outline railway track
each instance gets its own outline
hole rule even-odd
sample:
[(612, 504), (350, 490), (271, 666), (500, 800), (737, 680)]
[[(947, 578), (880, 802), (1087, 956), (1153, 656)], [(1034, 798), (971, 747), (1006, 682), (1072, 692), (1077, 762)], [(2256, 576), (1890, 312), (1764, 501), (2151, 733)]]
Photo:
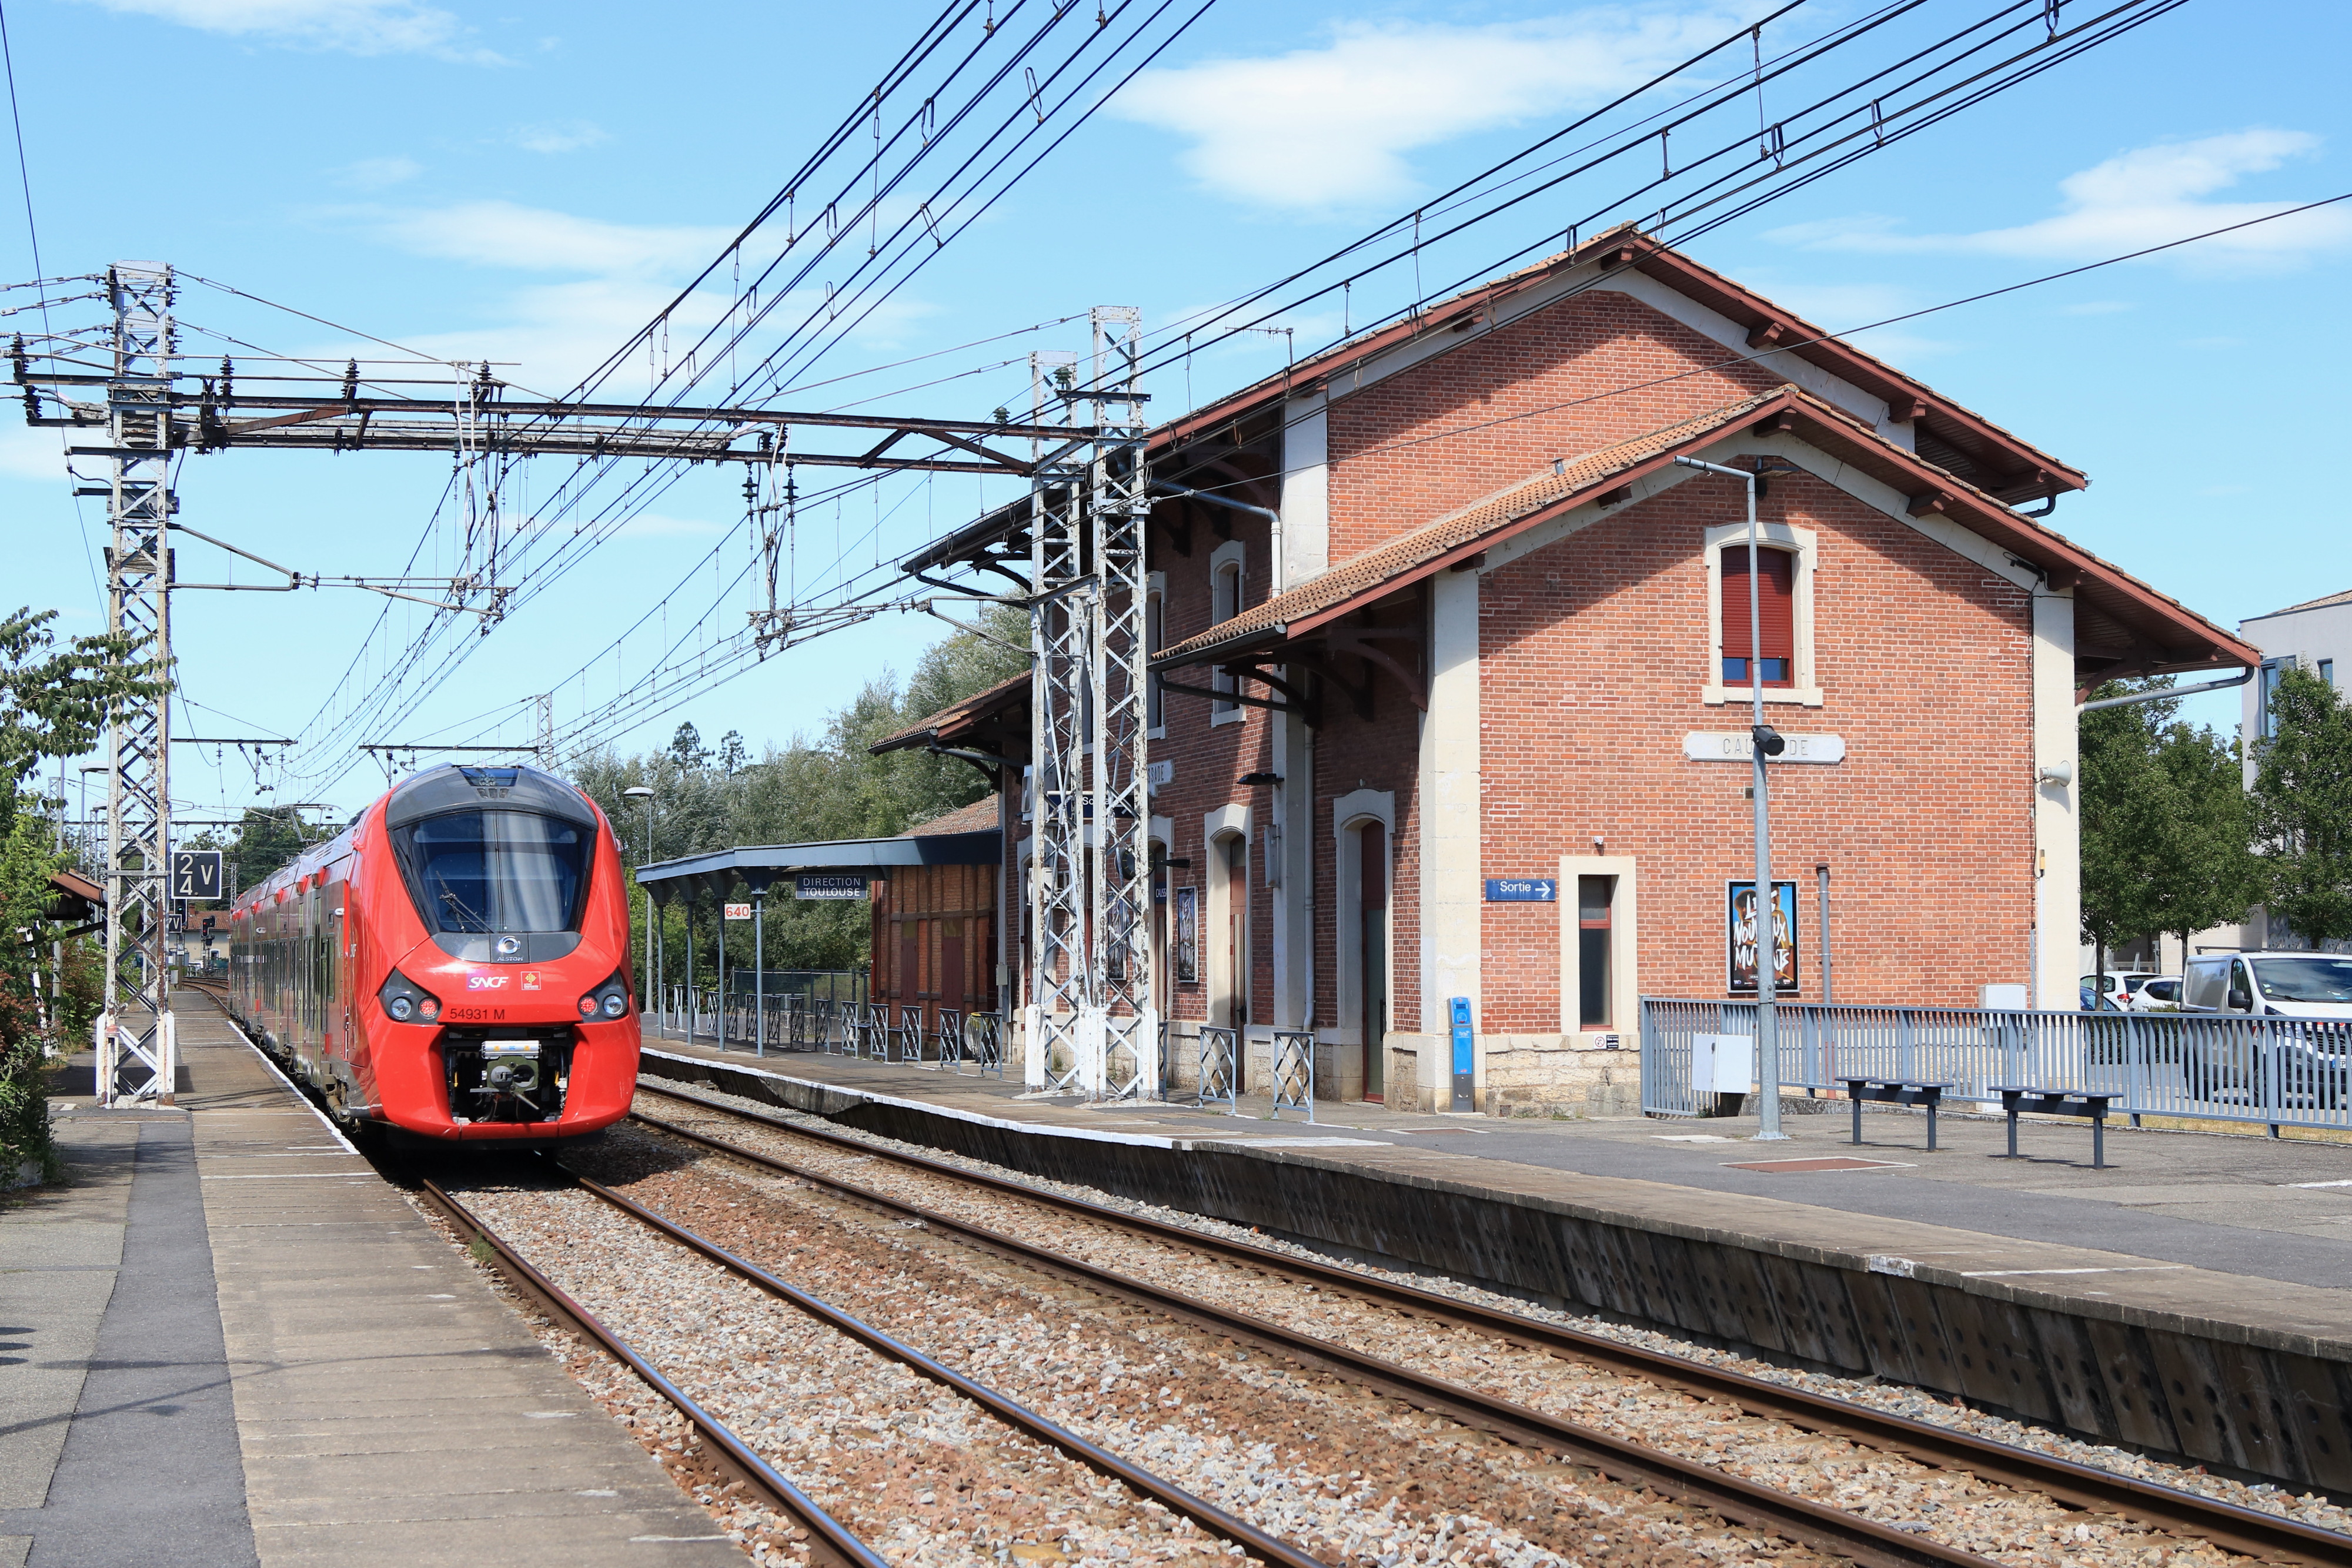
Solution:
[[(639, 1092), (860, 1159), (876, 1160), (1153, 1242), (1220, 1260), (1291, 1284), (1354, 1300), (1517, 1347), (1675, 1389), (1748, 1415), (2010, 1489), (2268, 1561), (2333, 1565), (2352, 1558), (2352, 1539), (2311, 1525), (1526, 1317), (1164, 1222), (643, 1081)], [(844, 1178), (841, 1175), (639, 1111), (635, 1123), (709, 1152), (803, 1182), (1163, 1314), (1270, 1351), (1430, 1411), (1716, 1511), (1726, 1518), (1869, 1564), (1978, 1563), (1988, 1559), (1769, 1486), (1359, 1351), (1330, 1339), (1186, 1293)]]
[(884, 1560), (758, 1455), (741, 1439), (567, 1292), (544, 1275), (463, 1203), (433, 1180), (425, 1177), (417, 1186), (427, 1201), (465, 1238), (479, 1240), (495, 1254), (494, 1267), (519, 1294), (536, 1302), (552, 1319), (584, 1337), (627, 1367), (683, 1419), (719, 1470), (743, 1485), (776, 1512), (793, 1521), (808, 1537), (811, 1563), (818, 1568), (889, 1568)]
[[(1271, 1568), (1325, 1568), (1319, 1561), (1167, 1480), (1080, 1437), (1027, 1406), (943, 1364), (876, 1327), (625, 1196), (549, 1160), (546, 1167), (560, 1182), (722, 1268), (730, 1275), (972, 1403), (997, 1419), (1174, 1514), (1190, 1520), (1208, 1537), (1231, 1543)], [(571, 1324), (630, 1367), (700, 1435), (718, 1465), (801, 1525), (818, 1546), (814, 1562), (878, 1568), (887, 1561), (758, 1455), (751, 1446), (656, 1368), (647, 1354), (628, 1343), (525, 1258), (520, 1248), (445, 1188), (428, 1180), (421, 1184), (428, 1198), (467, 1236), (478, 1237), (495, 1252), (500, 1270), (559, 1320)]]

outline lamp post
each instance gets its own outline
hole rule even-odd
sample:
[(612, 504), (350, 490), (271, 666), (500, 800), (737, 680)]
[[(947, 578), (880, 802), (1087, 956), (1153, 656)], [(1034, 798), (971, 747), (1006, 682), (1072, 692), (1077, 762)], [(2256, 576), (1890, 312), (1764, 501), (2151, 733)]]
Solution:
[[(656, 990), (655, 1001), (657, 1029), (661, 1004), (658, 993), (658, 977), (653, 974), (654, 930), (655, 906), (649, 889), (645, 889), (646, 924), (640, 975), (641, 992), (647, 979), (653, 979)], [(656, 792), (649, 788), (640, 786), (624, 789), (622, 798), (641, 803), (645, 808), (646, 830), (646, 863), (651, 863), (653, 850), (653, 810)]]
[(773, 879), (773, 873), (765, 871), (751, 871), (745, 876), (752, 893), (755, 946), (754, 1030), (756, 1056), (764, 1057), (764, 948), (763, 936), (764, 900)]
[(1752, 700), (1751, 765), (1754, 819), (1755, 936), (1759, 1006), (1757, 1030), (1759, 1100), (1758, 1141), (1785, 1140), (1780, 1123), (1780, 1059), (1775, 1001), (1777, 985), (1778, 908), (1770, 875), (1767, 758), (1785, 749), (1785, 742), (1764, 720), (1759, 603), (1760, 534), (1757, 506), (1759, 483), (1767, 473), (1797, 471), (1768, 465), (1753, 469), (1736, 468), (1677, 455), (1676, 465), (1738, 479), (1745, 487), (1750, 642), (1748, 662)]

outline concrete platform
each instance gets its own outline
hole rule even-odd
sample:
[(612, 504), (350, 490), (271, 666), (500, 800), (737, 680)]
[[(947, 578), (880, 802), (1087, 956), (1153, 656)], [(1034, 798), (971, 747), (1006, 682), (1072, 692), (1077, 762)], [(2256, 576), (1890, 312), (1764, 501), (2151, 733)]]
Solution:
[[(2341, 1494), (2352, 1493), (2352, 1146), (2111, 1127), (2107, 1170), (2092, 1171), (2087, 1124), (2029, 1122), (2011, 1162), (2000, 1121), (1944, 1116), (1938, 1151), (1926, 1151), (1924, 1117), (1873, 1111), (1854, 1149), (1845, 1103), (1785, 1117), (1788, 1142), (1751, 1144), (1752, 1120), (1537, 1122), (1397, 1113), (1374, 1105), (1318, 1103), (1315, 1124), (1181, 1107), (1026, 1099), (1018, 1082), (808, 1054), (752, 1059), (664, 1041), (646, 1057), (648, 1071), (712, 1082), (896, 1136), (1346, 1249), (1370, 1253), (1806, 1364), (1917, 1385), (2099, 1439)], [(1849, 1162), (1874, 1163), (1835, 1169), (1742, 1168), (1775, 1160)]]
[(175, 998), (186, 1084), (176, 1109), (102, 1113), (73, 1095), (51, 1102), (70, 1185), (13, 1197), (0, 1211), (0, 1322), (8, 1375), (0, 1377), (0, 1567), (159, 1563), (232, 1564), (724, 1564), (744, 1560), (634, 1440), (605, 1417), (470, 1268), (195, 992)]

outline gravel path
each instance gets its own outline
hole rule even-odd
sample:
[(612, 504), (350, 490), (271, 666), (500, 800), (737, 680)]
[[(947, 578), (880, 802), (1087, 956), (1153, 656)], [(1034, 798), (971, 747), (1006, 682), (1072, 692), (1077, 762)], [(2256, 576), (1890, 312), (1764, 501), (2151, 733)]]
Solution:
[[(484, 1222), (869, 1545), (896, 1563), (942, 1568), (978, 1563), (1164, 1564), (1190, 1568), (1247, 1561), (1237, 1549), (1203, 1536), (1193, 1525), (1003, 1424), (969, 1402), (771, 1297), (583, 1192), (478, 1183), (453, 1192)], [(674, 1448), (679, 1424), (674, 1414), (654, 1419)], [(696, 1493), (709, 1506), (732, 1500), (707, 1482)], [(805, 1561), (797, 1552), (766, 1560)]]
[[(647, 1112), (1085, 1260), (1600, 1428), (1993, 1558), (2020, 1564), (2167, 1563), (2193, 1568), (2235, 1561), (2221, 1549), (1812, 1433), (1627, 1376), (1338, 1294), (901, 1166), (648, 1095)], [(2322, 1499), (2238, 1483), (1944, 1405), (1916, 1390), (1788, 1370), (1651, 1333), (1541, 1308), (1449, 1281), (1398, 1273), (1400, 1281), (1981, 1435), (2341, 1531), (2347, 1515)], [(854, 1133), (859, 1141), (915, 1153), (1176, 1224), (1331, 1261), (1240, 1228)], [(689, 1145), (671, 1144), (684, 1160), (698, 1157)], [(715, 1170), (729, 1166), (715, 1156), (698, 1156)], [(890, 1223), (862, 1210), (868, 1227)], [(703, 1091), (722, 1105), (732, 1097)]]

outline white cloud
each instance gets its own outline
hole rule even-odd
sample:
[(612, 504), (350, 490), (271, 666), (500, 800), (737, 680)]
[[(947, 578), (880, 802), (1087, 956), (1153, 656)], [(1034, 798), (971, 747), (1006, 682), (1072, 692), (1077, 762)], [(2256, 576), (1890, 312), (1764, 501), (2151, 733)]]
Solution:
[(471, 63), (500, 63), (497, 54), (464, 43), (470, 31), (455, 15), (415, 0), (89, 0), (115, 11), (148, 16), (199, 30), (300, 47), (361, 54), (423, 53)]
[[(1897, 221), (1881, 216), (1831, 220), (1776, 229), (1769, 237), (1810, 248), (1896, 254), (1933, 252), (1987, 254), (2038, 260), (2089, 260), (2140, 249), (2293, 208), (2296, 202), (2225, 202), (2204, 199), (2317, 149), (2319, 138), (2302, 132), (2257, 128), (2189, 141), (2161, 143), (2127, 152), (2062, 180), (2063, 210), (2031, 224), (1969, 234), (1915, 235), (1901, 234)], [(2203, 270), (2223, 266), (2280, 267), (2352, 243), (2352, 212), (2329, 207), (2208, 239), (2176, 255), (2179, 263)]]
[(337, 178), (341, 183), (361, 190), (376, 190), (408, 182), (423, 172), (423, 166), (409, 157), (394, 155), (362, 160), (337, 170)]
[(545, 154), (558, 154), (597, 145), (609, 140), (609, 135), (601, 128), (586, 120), (556, 121), (519, 127), (513, 134), (513, 142), (526, 151)]
[[(616, 223), (501, 201), (480, 201), (437, 207), (346, 206), (320, 212), (327, 221), (361, 229), (398, 250), (433, 260), (534, 277), (484, 300), (479, 326), (449, 329), (446, 314), (426, 331), (404, 331), (394, 322), (387, 336), (437, 360), (472, 363), (488, 359), (501, 377), (519, 388), (551, 394), (567, 389), (674, 301), (679, 289), (735, 236), (733, 228)], [(734, 304), (724, 275), (678, 305), (654, 350), (655, 366), (681, 367), (708, 329), (725, 320)], [(781, 332), (825, 315), (826, 294), (817, 287), (777, 301), (761, 294), (760, 305), (773, 307), (732, 361), (747, 377)], [(936, 308), (903, 295), (889, 299), (849, 333), (850, 342), (866, 349), (892, 349), (913, 336)], [(652, 377), (641, 345), (613, 383), (615, 395), (648, 390)], [(364, 345), (328, 341), (302, 350), (329, 358), (379, 356)], [(747, 278), (769, 255), (746, 251)], [(728, 389), (723, 367), (705, 388)]]
[(1204, 185), (1223, 194), (1271, 208), (1314, 209), (1392, 199), (1415, 184), (1405, 153), (1465, 134), (1591, 103), (1625, 89), (1717, 38), (1746, 15), (1746, 8), (1720, 5), (1673, 10), (1595, 9), (1551, 20), (1466, 26), (1435, 23), (1343, 23), (1328, 46), (1269, 57), (1229, 59), (1144, 73), (1114, 100), (1115, 112), (1192, 140), (1181, 161)]
[(529, 271), (616, 276), (671, 273), (706, 262), (734, 236), (731, 230), (717, 227), (616, 224), (494, 200), (384, 214), (378, 225), (388, 238), (415, 254), (478, 265)]

